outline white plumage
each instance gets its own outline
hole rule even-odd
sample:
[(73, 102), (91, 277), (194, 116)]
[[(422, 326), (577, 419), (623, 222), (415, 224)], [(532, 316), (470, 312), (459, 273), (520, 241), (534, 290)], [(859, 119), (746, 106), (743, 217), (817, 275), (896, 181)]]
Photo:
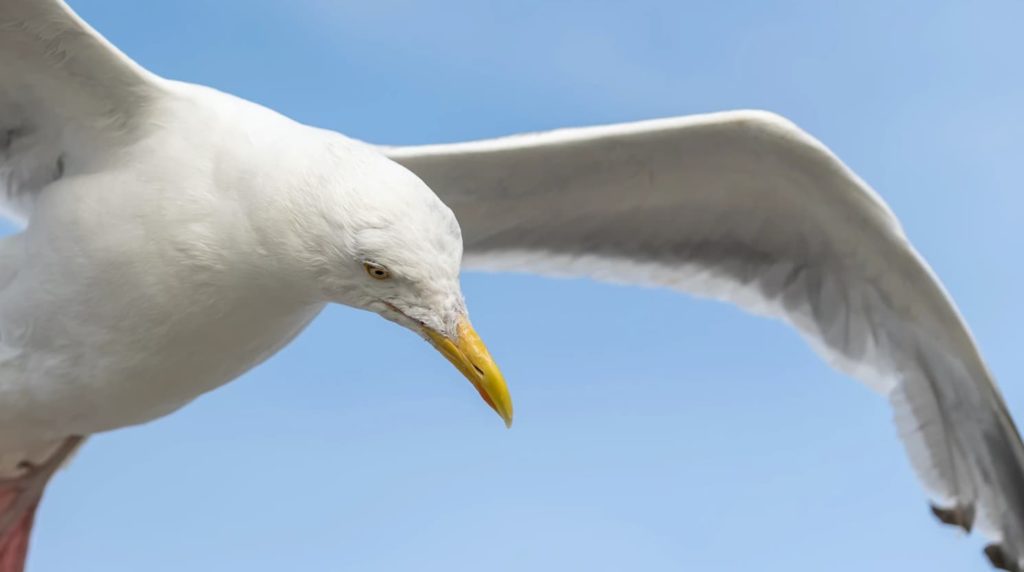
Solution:
[[(901, 435), (941, 520), (967, 528), (977, 525), (992, 541), (988, 557), (999, 567), (1018, 571), (1024, 563), (1024, 449), (1013, 422), (956, 308), (882, 200), (819, 142), (776, 114), (745, 111), (526, 135), (481, 142), (405, 148), (377, 148), (293, 122), (261, 107), (209, 89), (157, 78), (119, 53), (57, 0), (4, 0), (0, 13), (0, 175), (7, 211), (27, 222), (25, 231), (0, 242), (0, 457), (9, 473), (19, 461), (44, 458), (62, 439), (137, 423), (166, 414), (260, 362), (294, 337), (330, 301), (369, 309), (410, 328), (453, 336), (465, 312), (457, 282), (459, 248), (465, 248), (464, 267), (586, 276), (618, 282), (662, 286), (723, 300), (792, 323), (829, 362), (889, 397)], [(389, 285), (368, 283), (357, 262), (383, 262), (400, 278)], [(459, 227), (430, 190), (455, 212)]]

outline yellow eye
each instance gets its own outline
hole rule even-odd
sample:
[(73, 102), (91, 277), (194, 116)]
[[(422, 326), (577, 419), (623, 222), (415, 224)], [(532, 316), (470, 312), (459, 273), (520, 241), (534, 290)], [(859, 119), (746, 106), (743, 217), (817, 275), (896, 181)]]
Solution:
[(384, 280), (390, 278), (390, 273), (387, 268), (374, 262), (368, 261), (364, 261), (363, 264), (366, 271), (370, 277), (379, 280)]

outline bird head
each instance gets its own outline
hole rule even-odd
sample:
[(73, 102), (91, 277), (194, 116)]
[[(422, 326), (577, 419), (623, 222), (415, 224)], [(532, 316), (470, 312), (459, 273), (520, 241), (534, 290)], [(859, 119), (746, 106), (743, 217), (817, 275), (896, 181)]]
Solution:
[(469, 380), (487, 404), (510, 426), (513, 413), (511, 398), (503, 376), (469, 320), (459, 281), (462, 252), (461, 230), (453, 213), (418, 176), (370, 149), (348, 142), (336, 152), (343, 163), (329, 183), (316, 186), (327, 191), (314, 200), (324, 232), (306, 228), (305, 236), (312, 241), (304, 251), (315, 253), (306, 267), (313, 267), (319, 290), (328, 301), (368, 310), (411, 330), (427, 340)]

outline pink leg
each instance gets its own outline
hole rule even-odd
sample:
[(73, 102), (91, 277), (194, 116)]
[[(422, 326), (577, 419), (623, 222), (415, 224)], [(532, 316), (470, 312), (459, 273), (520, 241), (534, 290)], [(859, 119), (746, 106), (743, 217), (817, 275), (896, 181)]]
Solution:
[(39, 464), (24, 463), (24, 473), (12, 478), (0, 480), (0, 572), (23, 572), (35, 512), (47, 483), (53, 474), (85, 438), (78, 436), (74, 436), (66, 439), (46, 460)]

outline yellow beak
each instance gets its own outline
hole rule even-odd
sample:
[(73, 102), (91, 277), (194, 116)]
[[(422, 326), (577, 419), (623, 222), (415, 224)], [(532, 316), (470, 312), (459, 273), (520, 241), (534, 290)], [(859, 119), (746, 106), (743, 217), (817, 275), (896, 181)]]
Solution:
[(513, 415), (513, 407), (509, 391), (501, 373), (491, 357), (486, 347), (473, 328), (468, 319), (463, 319), (458, 325), (455, 340), (430, 329), (424, 330), (433, 345), (472, 383), (486, 403), (494, 409), (504, 421), (507, 427), (511, 426)]

